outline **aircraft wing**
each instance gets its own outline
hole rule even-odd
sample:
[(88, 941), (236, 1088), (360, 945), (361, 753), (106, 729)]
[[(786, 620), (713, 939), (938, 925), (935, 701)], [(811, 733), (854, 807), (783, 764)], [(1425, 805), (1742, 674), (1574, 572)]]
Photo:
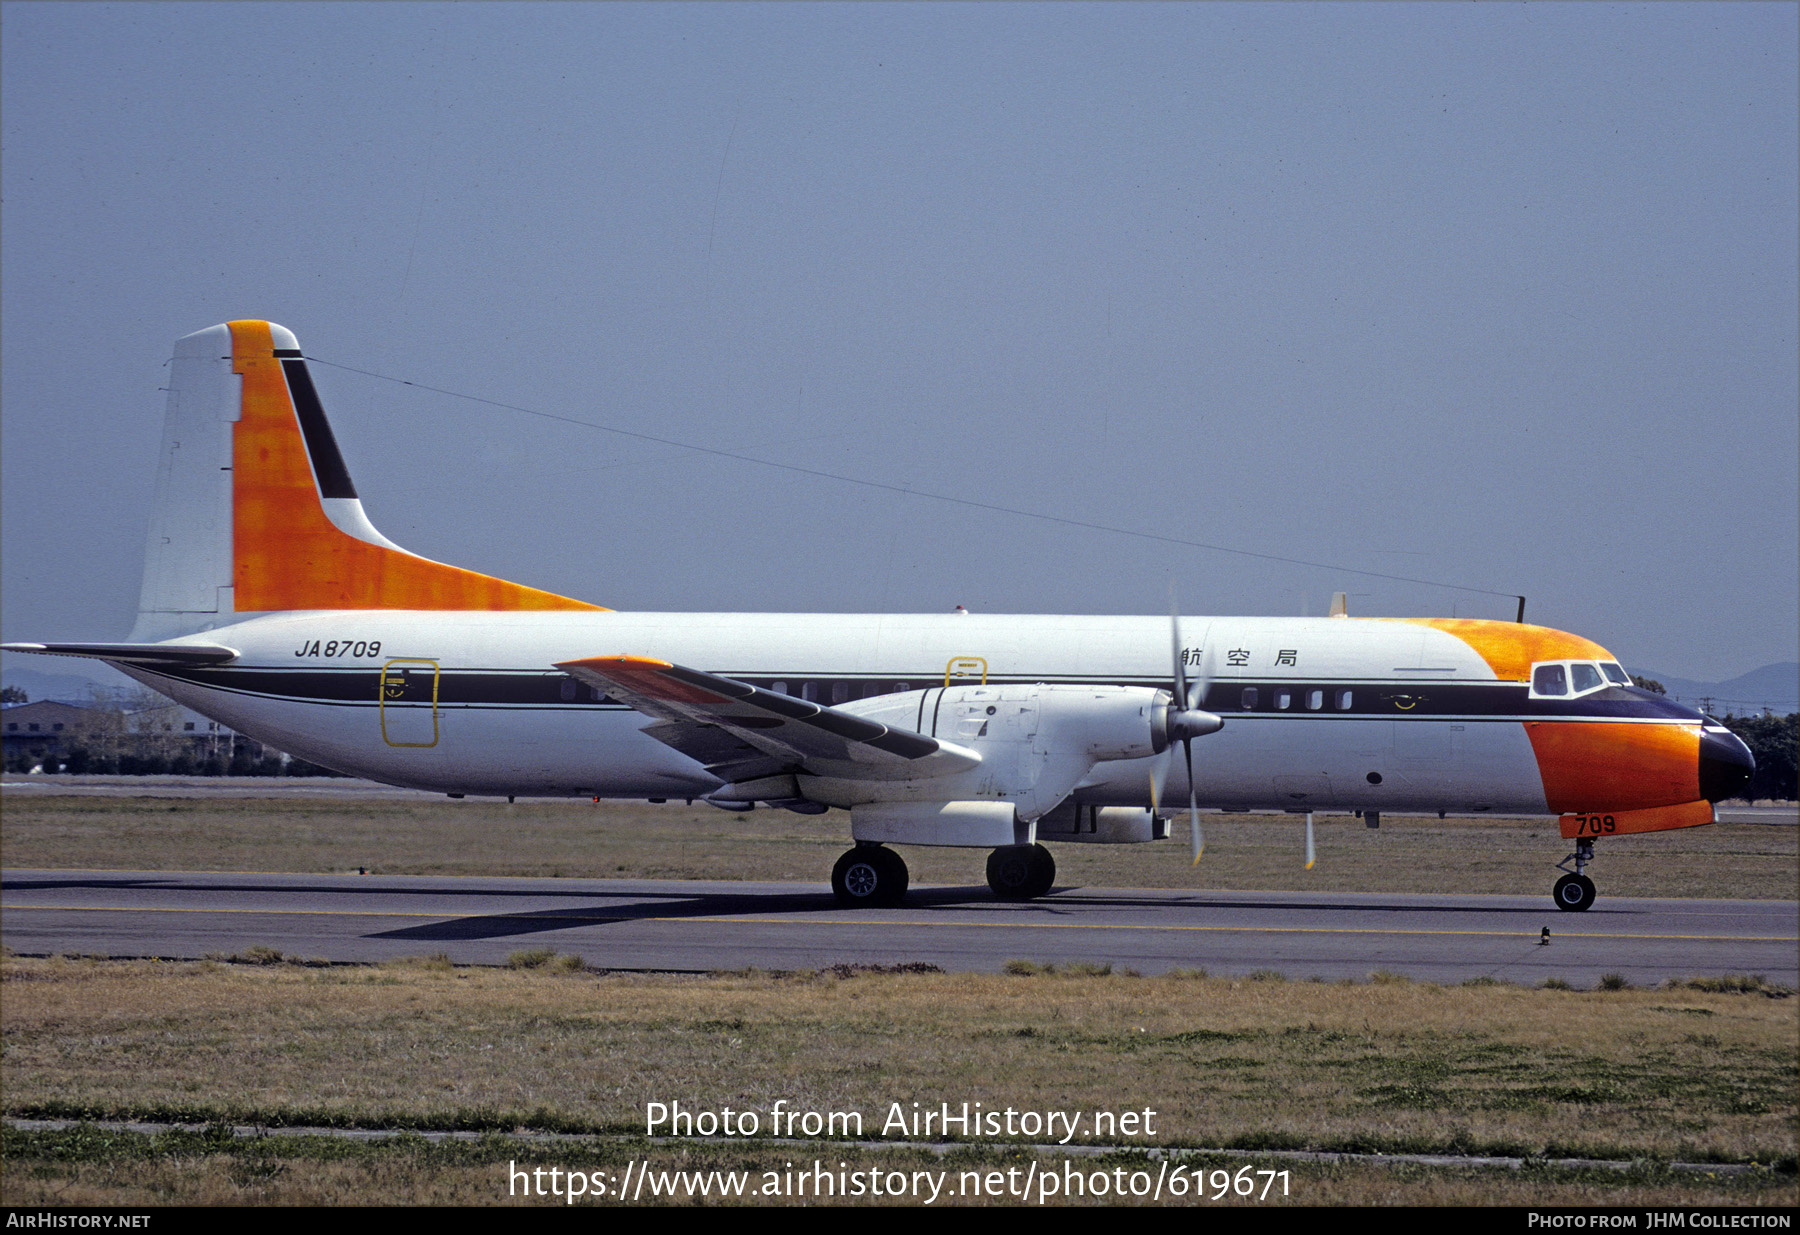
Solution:
[(606, 656), (559, 662), (556, 666), (659, 721), (644, 732), (707, 765), (710, 772), (729, 782), (787, 773), (879, 780), (928, 778), (965, 771), (981, 763), (977, 752), (907, 730), (892, 728), (842, 710), (819, 705), (660, 660), (631, 656)]

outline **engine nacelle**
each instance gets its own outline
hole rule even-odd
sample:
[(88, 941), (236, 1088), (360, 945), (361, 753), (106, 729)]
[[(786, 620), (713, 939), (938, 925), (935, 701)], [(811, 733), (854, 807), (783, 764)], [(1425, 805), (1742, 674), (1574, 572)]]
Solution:
[[(1208, 713), (1173, 709), (1171, 692), (1141, 686), (995, 683), (938, 687), (845, 703), (836, 709), (899, 730), (908, 730), (949, 743), (979, 758), (979, 764), (948, 775), (908, 778), (902, 769), (887, 769), (880, 775), (798, 776), (798, 793), (813, 801), (858, 810), (873, 822), (871, 809), (901, 803), (959, 806), (983, 800), (1004, 803), (1028, 824), (1064, 801), (1097, 764), (1145, 759), (1164, 754), (1179, 726), (1183, 733), (1211, 732), (1224, 722)], [(865, 839), (862, 829), (895, 828), (921, 835), (990, 835), (986, 828), (929, 824), (871, 822), (856, 825), (858, 839)], [(896, 833), (882, 837), (871, 833), (865, 838), (924, 844), (1016, 843), (907, 839)], [(1129, 824), (1133, 837), (1150, 825)]]
[(991, 848), (1032, 843), (1032, 824), (1018, 822), (1013, 805), (1005, 800), (879, 802), (857, 805), (851, 809), (852, 835), (857, 842), (895, 843), (934, 846)]
[(1048, 750), (1077, 752), (1094, 762), (1144, 758), (1160, 753), (1168, 747), (1168, 713), (1172, 695), (1167, 691), (1141, 687), (1039, 685), (1040, 724), (1039, 741)]
[(1071, 843), (1108, 844), (1135, 844), (1167, 839), (1169, 832), (1169, 821), (1144, 808), (1087, 805), (1066, 801), (1037, 820), (1038, 840)]

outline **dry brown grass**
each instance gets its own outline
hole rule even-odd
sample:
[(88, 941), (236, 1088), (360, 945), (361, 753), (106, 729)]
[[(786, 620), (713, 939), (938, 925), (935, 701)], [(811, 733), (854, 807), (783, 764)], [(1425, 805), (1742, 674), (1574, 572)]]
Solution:
[(1402, 983), (1351, 985), (1187, 978), (941, 975), (647, 977), (529, 969), (445, 969), (428, 964), (323, 970), (278, 966), (5, 959), (3, 1097), (9, 1114), (150, 1115), (257, 1122), (641, 1132), (649, 1101), (767, 1112), (779, 1098), (800, 1110), (861, 1111), (866, 1135), (877, 1135), (890, 1102), (1069, 1111), (1156, 1109), (1156, 1145), (1317, 1148), (1762, 1162), (1794, 1159), (1796, 1110), (1795, 999), (1684, 990), (1578, 992)]
[[(760, 1186), (764, 1173), (810, 1168), (814, 1156), (784, 1147), (656, 1147), (591, 1142), (545, 1149), (492, 1140), (474, 1145), (431, 1147), (415, 1140), (375, 1146), (273, 1138), (223, 1147), (194, 1138), (73, 1134), (12, 1138), (0, 1182), (10, 1205), (217, 1205), (270, 1204), (336, 1206), (383, 1204), (482, 1206), (565, 1204), (561, 1199), (511, 1195), (511, 1168), (557, 1167), (618, 1177), (634, 1159), (658, 1171), (742, 1171)], [(1208, 1197), (1205, 1205), (1412, 1206), (1577, 1206), (1793, 1205), (1798, 1197), (1791, 1177), (1762, 1173), (1745, 1176), (1703, 1175), (1646, 1168), (1618, 1172), (1530, 1167), (1516, 1171), (1357, 1163), (1311, 1164), (1259, 1156), (1249, 1161), (1254, 1168), (1287, 1172), (1285, 1198), (1278, 1180), (1266, 1198)], [(946, 1156), (910, 1149), (871, 1151), (832, 1148), (819, 1156), (826, 1168), (948, 1173), (947, 1186), (961, 1187), (964, 1171), (1026, 1170), (1034, 1161), (1039, 1171), (1061, 1172), (1065, 1158), (1053, 1153), (961, 1151)], [(1076, 1171), (1145, 1170), (1154, 1178), (1159, 1164), (1129, 1157), (1075, 1158)], [(1245, 1159), (1200, 1157), (1189, 1164), (1236, 1172)], [(1152, 1204), (1152, 1200), (1108, 1195), (1055, 1203)], [(1019, 1199), (955, 1197), (954, 1204), (1018, 1205)], [(655, 1200), (645, 1195), (637, 1204), (688, 1204), (688, 1197)], [(82, 1136), (111, 1142), (99, 1152), (81, 1145)], [(847, 1204), (892, 1203), (885, 1199), (852, 1199)], [(1163, 1198), (1162, 1205), (1196, 1203)], [(794, 1203), (751, 1199), (742, 1203)]]
[[(80, 796), (34, 797), (8, 794), (0, 817), (0, 837), (8, 867), (339, 872), (366, 868), (379, 873), (772, 880), (822, 883), (849, 840), (842, 812), (807, 818), (778, 810), (735, 815), (700, 806), (531, 800), (512, 805), (492, 800), (295, 798), (227, 799)], [(1310, 873), (1302, 868), (1302, 823), (1296, 816), (1206, 816), (1207, 856), (1198, 871), (1187, 864), (1183, 823), (1171, 843), (1131, 846), (1055, 845), (1060, 886), (1089, 886), (1402, 892), (1429, 888), (1472, 893), (1545, 894), (1568, 847), (1550, 820), (1385, 818), (1377, 831), (1348, 816), (1322, 816), (1318, 822), (1320, 862)], [(1800, 832), (1788, 826), (1716, 825), (1601, 842), (1594, 872), (1604, 895), (1792, 899), (1800, 872)], [(982, 856), (975, 850), (904, 848), (915, 883), (982, 884)]]

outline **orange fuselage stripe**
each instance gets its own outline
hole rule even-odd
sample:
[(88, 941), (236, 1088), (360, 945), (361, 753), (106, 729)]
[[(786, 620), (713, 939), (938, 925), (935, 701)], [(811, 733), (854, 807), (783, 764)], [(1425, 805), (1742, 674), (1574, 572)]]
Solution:
[(1699, 726), (1595, 722), (1526, 722), (1525, 727), (1539, 765), (1548, 809), (1554, 812), (1629, 811), (1692, 802), (1699, 799)]
[(241, 414), (233, 433), (233, 577), (235, 609), (240, 612), (329, 609), (510, 610), (598, 610), (602, 607), (362, 541), (342, 531), (325, 515), (289, 390), (266, 321), (232, 321), (233, 370), (242, 376)]
[(1456, 637), (1476, 651), (1501, 681), (1529, 681), (1533, 662), (1575, 659), (1610, 661), (1615, 659), (1610, 652), (1593, 641), (1552, 628), (1476, 619), (1402, 618), (1393, 619), (1442, 631)]

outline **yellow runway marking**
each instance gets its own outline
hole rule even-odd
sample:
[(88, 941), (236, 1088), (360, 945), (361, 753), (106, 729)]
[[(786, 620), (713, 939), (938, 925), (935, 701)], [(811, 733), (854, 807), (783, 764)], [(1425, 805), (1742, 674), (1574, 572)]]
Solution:
[[(1342, 928), (1277, 926), (1027, 922), (874, 920), (834, 918), (776, 919), (699, 915), (616, 915), (481, 911), (457, 913), (380, 910), (348, 910), (27, 905), (0, 905), (0, 911), (115, 912), (249, 915), (256, 916), (342, 916), (449, 920), (481, 918), (584, 923), (627, 922), (723, 923), (735, 925), (854, 926), (1039, 930), (1096, 930), (1207, 933), (1266, 933), (1482, 937), (1539, 939), (1537, 931), (1459, 930), (1400, 928)], [(1591, 932), (1564, 931), (1558, 938), (1572, 939), (1680, 940), (1728, 942), (1800, 942), (1798, 936), (1763, 936)]]

